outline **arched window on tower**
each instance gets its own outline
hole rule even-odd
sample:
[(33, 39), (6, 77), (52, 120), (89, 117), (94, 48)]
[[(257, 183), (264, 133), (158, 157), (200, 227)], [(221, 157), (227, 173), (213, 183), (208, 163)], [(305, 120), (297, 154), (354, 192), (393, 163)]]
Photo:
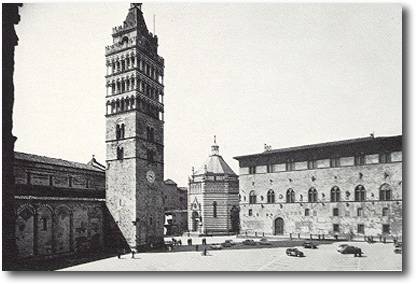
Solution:
[(287, 190), (286, 195), (286, 202), (289, 203), (294, 203), (295, 201), (295, 194), (294, 190), (290, 188), (290, 189)]
[(355, 188), (355, 193), (354, 198), (355, 196), (355, 201), (365, 201), (366, 199), (366, 191), (364, 187), (365, 186), (359, 185)]
[(250, 190), (249, 197), (249, 204), (255, 204), (256, 202), (256, 195), (254, 190), (252, 190), (251, 192)]
[(387, 201), (391, 200), (392, 196), (392, 191), (390, 185), (386, 184), (384, 184), (380, 187), (379, 192), (379, 200), (382, 201)]
[(267, 203), (275, 203), (275, 193), (271, 188), (267, 193)]
[(116, 140), (119, 140), (121, 136), (121, 132), (120, 127), (117, 123), (116, 128)]
[(216, 218), (217, 218), (217, 203), (215, 200), (212, 205), (213, 205), (213, 217)]
[(122, 123), (120, 129), (120, 138), (123, 139), (125, 138), (125, 125), (126, 124)]
[(336, 186), (335, 186), (331, 189), (330, 196), (330, 201), (333, 202), (339, 202), (340, 200), (340, 189)]
[(317, 190), (313, 187), (309, 189), (308, 194), (308, 202), (317, 202), (317, 194), (318, 196)]
[(117, 159), (120, 160), (124, 158), (124, 151), (123, 147), (117, 147)]

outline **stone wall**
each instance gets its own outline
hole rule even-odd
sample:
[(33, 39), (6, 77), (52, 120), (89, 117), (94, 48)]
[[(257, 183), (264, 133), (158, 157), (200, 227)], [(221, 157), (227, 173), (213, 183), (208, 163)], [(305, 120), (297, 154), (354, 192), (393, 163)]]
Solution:
[[(240, 174), (240, 209), (241, 229), (243, 233), (272, 235), (276, 234), (276, 218), (282, 218), (284, 223), (283, 230), (283, 235), (294, 234), (323, 234), (345, 236), (349, 235), (364, 236), (372, 236), (387, 235), (391, 237), (402, 236), (402, 162), (392, 162), (391, 163), (316, 169), (255, 174)], [(392, 192), (391, 201), (382, 201), (379, 197), (379, 190), (382, 185), (391, 187)], [(354, 200), (354, 189), (360, 185), (364, 186), (366, 193), (366, 200), (362, 202)], [(331, 189), (336, 186), (340, 189), (340, 202), (330, 202)], [(286, 203), (286, 193), (288, 189), (293, 189), (295, 193), (295, 203)], [(317, 191), (317, 202), (308, 202), (308, 191), (314, 187)], [(271, 189), (275, 194), (275, 202), (271, 204), (267, 203), (267, 193)], [(249, 196), (251, 191), (255, 194), (257, 200), (256, 204), (249, 204)], [(390, 233), (383, 233), (383, 225), (390, 225)], [(364, 233), (358, 233), (358, 225), (364, 225)], [(334, 224), (339, 224), (339, 232), (334, 232)], [(248, 168), (242, 168), (239, 173), (246, 173)], [(338, 208), (338, 216), (334, 216), (334, 208)], [(386, 212), (387, 216), (383, 216), (383, 207)], [(359, 207), (362, 211), (358, 213)]]

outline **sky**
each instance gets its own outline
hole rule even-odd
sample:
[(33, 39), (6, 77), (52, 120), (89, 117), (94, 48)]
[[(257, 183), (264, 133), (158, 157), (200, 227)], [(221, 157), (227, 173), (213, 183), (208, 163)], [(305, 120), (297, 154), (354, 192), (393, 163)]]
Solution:
[[(165, 58), (165, 179), (170, 178), (185, 187), (193, 165), (198, 168), (208, 156), (215, 134), (222, 155), (228, 164), (238, 173), (238, 163), (232, 157), (262, 152), (265, 143), (275, 148), (287, 147), (367, 136), (373, 132), (377, 137), (402, 134), (402, 68), (401, 7), (397, 4), (213, 4), (145, 3), (142, 8), (149, 29), (153, 32), (153, 15), (157, 16), (155, 29), (159, 39), (159, 55)], [(16, 49), (15, 82), (14, 135), (18, 137), (15, 148), (19, 151), (88, 163), (93, 153), (100, 162), (105, 163), (105, 46), (112, 43), (111, 31), (113, 26), (121, 25), (128, 13), (129, 3), (49, 4), (24, 4), (20, 11), (21, 21), (16, 28), (20, 40)]]

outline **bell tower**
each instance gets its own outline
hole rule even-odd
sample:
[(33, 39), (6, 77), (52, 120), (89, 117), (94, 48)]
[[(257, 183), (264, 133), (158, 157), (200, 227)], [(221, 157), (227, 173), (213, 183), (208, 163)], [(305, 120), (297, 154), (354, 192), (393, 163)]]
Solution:
[(107, 169), (106, 174), (106, 204), (125, 242), (132, 247), (143, 248), (163, 243), (163, 233), (164, 215), (162, 201), (162, 185), (164, 178), (164, 137), (163, 133), (164, 125), (164, 107), (163, 103), (164, 89), (163, 79), (164, 75), (164, 59), (158, 55), (158, 37), (148, 31), (143, 15), (141, 4), (131, 3), (125, 20), (121, 26), (114, 27), (112, 31), (112, 45), (106, 47), (105, 52), (107, 72), (106, 79), (106, 152)]

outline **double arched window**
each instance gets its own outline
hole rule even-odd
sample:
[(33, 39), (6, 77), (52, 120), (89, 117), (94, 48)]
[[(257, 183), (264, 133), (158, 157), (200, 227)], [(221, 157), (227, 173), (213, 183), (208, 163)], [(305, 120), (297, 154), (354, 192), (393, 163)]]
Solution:
[(317, 202), (318, 200), (317, 196), (318, 196), (317, 190), (313, 187), (309, 189), (308, 194), (308, 202)]
[(330, 201), (332, 202), (336, 202), (340, 201), (340, 191), (339, 187), (335, 186), (331, 189), (330, 197)]
[(364, 187), (365, 186), (359, 185), (355, 188), (354, 197), (355, 197), (354, 200), (357, 201), (365, 201), (366, 199), (366, 191)]
[(122, 139), (124, 139), (125, 135), (125, 127), (124, 123), (120, 124), (117, 124), (116, 127), (116, 138), (117, 140)]
[(289, 203), (294, 203), (295, 201), (295, 193), (293, 189), (288, 189), (286, 193), (286, 202)]
[(386, 184), (384, 184), (380, 187), (379, 192), (379, 200), (384, 201), (386, 201), (391, 200), (392, 196), (392, 191), (390, 185)]
[(267, 203), (275, 203), (275, 194), (273, 190), (271, 188), (267, 193)]
[(250, 191), (249, 196), (249, 204), (255, 204), (256, 202), (256, 195), (254, 190), (252, 191)]
[(124, 158), (124, 151), (123, 147), (117, 147), (117, 154), (116, 152), (117, 156), (117, 160), (118, 158), (119, 160)]

